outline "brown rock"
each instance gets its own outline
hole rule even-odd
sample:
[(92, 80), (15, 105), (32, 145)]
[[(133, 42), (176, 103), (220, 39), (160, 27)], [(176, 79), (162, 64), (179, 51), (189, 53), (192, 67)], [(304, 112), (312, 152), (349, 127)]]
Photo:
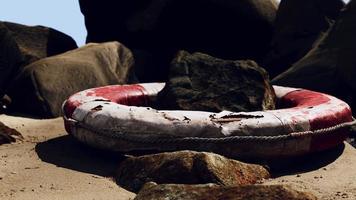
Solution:
[(21, 53), (25, 59), (23, 65), (23, 67), (33, 62), (43, 58), (52, 56), (63, 53), (70, 50), (76, 49), (77, 45), (75, 41), (69, 36), (64, 33), (58, 31), (54, 29), (42, 26), (29, 26), (8, 22), (0, 22), (2, 24), (7, 27), (20, 49)]
[(345, 100), (350, 104), (355, 106), (356, 82), (354, 79), (356, 75), (356, 42), (355, 38), (356, 32), (356, 1), (352, 0), (348, 4), (342, 11), (339, 18), (328, 33), (322, 39), (315, 48), (314, 48), (304, 57), (296, 63), (288, 70), (275, 78), (273, 81), (274, 84), (285, 86), (298, 87), (319, 91), (331, 94)]
[(241, 1), (231, 0), (220, 1), (216, 0), (141, 0), (119, 1), (94, 1), (80, 0), (81, 10), (85, 17), (85, 21), (88, 32), (87, 42), (100, 42), (116, 40), (123, 43), (134, 52), (139, 77), (142, 82), (167, 81), (169, 63), (179, 49), (185, 49), (193, 52), (198, 51), (226, 59), (249, 59), (258, 60), (266, 54), (269, 47), (273, 31), (273, 25), (277, 8), (277, 0), (245, 0)]
[(143, 188), (136, 197), (135, 200), (154, 200), (177, 199), (202, 200), (249, 200), (316, 200), (317, 198), (312, 194), (305, 192), (295, 190), (288, 186), (280, 185), (267, 186), (263, 185), (234, 186), (220, 186), (212, 184), (200, 185), (157, 185), (154, 183), (147, 183)]
[(181, 152), (165, 153), (129, 158), (122, 163), (121, 163), (117, 173), (116, 179), (119, 185), (129, 190), (137, 192), (146, 183), (152, 181), (162, 184), (170, 183), (185, 184), (195, 184), (214, 183), (227, 186), (236, 185), (243, 185), (252, 184), (270, 176), (268, 171), (260, 165), (247, 164), (229, 159), (219, 155), (211, 153), (202, 153), (190, 151), (179, 151)]
[(9, 94), (13, 101), (12, 110), (33, 115), (47, 117), (56, 117), (62, 115), (61, 106), (64, 100), (73, 94), (82, 90), (90, 88), (114, 84), (123, 84), (127, 83), (133, 74), (131, 73), (134, 61), (131, 51), (124, 46), (117, 42), (109, 42), (101, 44), (89, 44), (81, 48), (55, 56), (46, 58), (33, 63), (25, 67), (17, 79)]
[(270, 53), (268, 54), (263, 63), (272, 78), (283, 72), (308, 53), (308, 51), (312, 49), (313, 45), (318, 39), (323, 34), (329, 29), (345, 4), (342, 0), (283, 0), (280, 4), (276, 17), (275, 32)]
[[(5, 93), (7, 88), (10, 84), (11, 81), (15, 75), (21, 64), (22, 64), (23, 58), (18, 46), (11, 33), (8, 29), (4, 24), (0, 23), (0, 99), (2, 99)], [(1, 105), (0, 112), (1, 112), (3, 104), (0, 101), (0, 107)]]
[(23, 138), (21, 134), (22, 133), (20, 133), (14, 129), (8, 127), (4, 124), (0, 122), (0, 145), (3, 144), (14, 142), (17, 140), (15, 139), (21, 139)]
[(171, 71), (169, 80), (165, 88), (158, 96), (159, 106), (164, 109), (172, 109), (195, 110), (219, 112), (219, 111), (226, 110), (237, 112), (246, 111), (266, 110), (275, 108), (275, 94), (273, 89), (269, 82), (268, 74), (264, 69), (259, 67), (254, 61), (247, 60), (239, 61), (224, 60), (212, 57), (208, 55), (200, 53), (190, 54), (184, 51), (178, 53), (171, 65)]

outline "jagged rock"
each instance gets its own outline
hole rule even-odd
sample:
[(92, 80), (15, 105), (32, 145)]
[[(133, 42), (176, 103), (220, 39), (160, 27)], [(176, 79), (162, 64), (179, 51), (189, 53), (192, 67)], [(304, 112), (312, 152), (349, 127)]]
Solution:
[(25, 67), (17, 79), (14, 85), (9, 92), (9, 96), (12, 98), (13, 102), (11, 106), (12, 110), (33, 115), (48, 117), (55, 117), (61, 115), (61, 106), (64, 100), (74, 93), (85, 89), (113, 84), (123, 84), (128, 83), (132, 71), (134, 62), (132, 54), (129, 49), (117, 42), (109, 42), (101, 44), (89, 44), (83, 47), (55, 56), (46, 58), (33, 63)]
[[(22, 68), (27, 65), (40, 59), (58, 54), (77, 48), (75, 41), (69, 36), (54, 29), (41, 26), (29, 26), (13, 23), (0, 21), (0, 100), (6, 93), (9, 86)], [(2, 99), (0, 102), (0, 112), (4, 112), (5, 105), (3, 105)]]
[(274, 84), (285, 86), (298, 87), (319, 91), (331, 94), (340, 98), (355, 106), (356, 82), (354, 79), (356, 75), (356, 41), (355, 37), (356, 33), (356, 0), (351, 0), (340, 14), (340, 16), (328, 33), (321, 40), (316, 47), (311, 50), (308, 54), (296, 63), (288, 70), (275, 78), (273, 81)]
[(216, 0), (144, 0), (116, 1), (94, 1), (80, 0), (81, 11), (84, 15), (88, 33), (87, 42), (99, 42), (116, 40), (123, 43), (134, 52), (138, 76), (142, 82), (163, 81), (167, 80), (169, 63), (179, 49), (184, 49), (190, 51), (199, 51), (226, 59), (249, 59), (258, 60), (266, 54), (272, 37), (274, 21), (278, 3), (274, 0), (245, 0), (241, 1), (231, 0), (220, 1)]
[(4, 124), (0, 122), (0, 145), (4, 144), (9, 143), (15, 142), (17, 139), (21, 139), (23, 138), (21, 134), (22, 133), (20, 133), (14, 129), (8, 127)]
[(201, 200), (209, 199), (210, 200), (222, 200), (220, 199), (229, 200), (279, 200), (314, 200), (318, 199), (312, 194), (304, 191), (299, 191), (295, 190), (288, 186), (282, 185), (259, 185), (237, 186), (220, 186), (212, 184), (198, 185), (176, 185), (170, 184), (162, 185), (158, 185), (154, 183), (147, 183), (139, 193), (134, 200), (155, 200), (178, 199)]
[[(23, 58), (16, 42), (12, 36), (9, 30), (1, 23), (0, 24), (0, 98), (1, 100), (4, 95), (5, 91), (14, 75), (17, 71), (22, 62)], [(0, 111), (2, 108), (2, 104), (0, 101), (0, 107), (1, 105)]]
[(269, 177), (269, 173), (264, 167), (257, 165), (244, 163), (229, 159), (219, 155), (211, 153), (203, 153), (191, 151), (179, 151), (181, 152), (165, 153), (129, 158), (120, 164), (117, 174), (116, 179), (119, 185), (129, 190), (136, 192), (146, 183), (152, 181), (162, 184), (168, 183), (189, 184), (197, 184), (214, 183), (227, 186), (236, 185), (245, 185), (255, 183)]
[(276, 25), (274, 39), (273, 37), (271, 50), (264, 60), (263, 64), (271, 76), (272, 78), (283, 72), (308, 53), (313, 48), (313, 44), (329, 29), (345, 4), (342, 0), (282, 0), (279, 7), (276, 18)]
[(261, 68), (253, 61), (248, 60), (236, 61), (218, 59), (205, 54), (199, 53), (190, 54), (181, 50), (171, 64), (170, 78), (166, 86), (158, 97), (159, 106), (163, 109), (173, 109), (194, 110), (211, 111), (218, 112), (224, 110), (239, 112), (242, 111), (251, 111), (273, 109), (275, 108), (275, 94), (273, 89), (269, 82), (268, 74), (265, 70)]
[(2, 24), (9, 29), (10, 32), (19, 47), (22, 54), (25, 59), (23, 65), (23, 67), (33, 62), (43, 58), (48, 57), (62, 53), (77, 48), (76, 42), (69, 36), (65, 34), (54, 29), (42, 26), (29, 26), (8, 22), (0, 22)]

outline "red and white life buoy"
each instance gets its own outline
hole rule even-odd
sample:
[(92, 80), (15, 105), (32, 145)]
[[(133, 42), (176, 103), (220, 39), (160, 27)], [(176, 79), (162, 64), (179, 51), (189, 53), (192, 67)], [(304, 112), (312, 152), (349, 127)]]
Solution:
[(346, 103), (332, 96), (308, 90), (274, 86), (279, 102), (284, 108), (276, 110), (251, 112), (242, 112), (236, 113), (225, 111), (217, 113), (194, 111), (168, 111), (156, 110), (150, 107), (157, 94), (164, 87), (164, 83), (149, 83), (147, 84), (123, 85), (108, 86), (86, 90), (73, 95), (65, 102), (63, 108), (66, 130), (79, 140), (90, 145), (115, 151), (152, 150), (168, 151), (185, 149), (215, 152), (231, 157), (263, 157), (267, 158), (274, 157), (301, 155), (312, 152), (324, 150), (335, 146), (343, 142), (349, 133), (349, 127), (353, 122), (351, 109)]

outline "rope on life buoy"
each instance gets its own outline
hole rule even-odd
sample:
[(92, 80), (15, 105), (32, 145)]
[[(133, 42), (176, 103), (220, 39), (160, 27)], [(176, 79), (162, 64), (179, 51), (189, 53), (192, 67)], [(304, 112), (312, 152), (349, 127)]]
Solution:
[(307, 137), (317, 136), (331, 134), (335, 134), (340, 130), (350, 128), (348, 129), (355, 130), (356, 128), (356, 119), (350, 122), (346, 122), (329, 127), (310, 131), (293, 132), (283, 135), (284, 134), (273, 136), (230, 136), (218, 138), (187, 137), (179, 138), (139, 138), (131, 136), (125, 134), (120, 131), (112, 129), (97, 129), (93, 127), (76, 121), (72, 119), (68, 119), (65, 115), (64, 118), (67, 122), (74, 124), (78, 127), (86, 129), (100, 136), (110, 137), (110, 138), (123, 140), (124, 141), (137, 143), (156, 144), (173, 143), (196, 142), (216, 143), (239, 142), (248, 141), (253, 142), (266, 141), (264, 142), (273, 141), (277, 141)]
[(356, 121), (352, 116), (351, 108), (344, 102), (329, 95), (303, 89), (274, 86), (278, 98), (283, 106), (278, 110), (234, 113), (227, 111), (216, 113), (193, 111), (161, 111), (150, 108), (150, 103), (154, 103), (158, 94), (164, 87), (164, 83), (146, 83), (148, 84), (125, 85), (116, 85), (90, 89), (73, 94), (62, 106), (66, 131), (80, 141), (94, 147), (115, 151), (126, 152), (140, 150), (158, 150), (162, 151), (183, 150), (187, 149), (194, 150), (215, 152), (223, 155), (236, 157), (265, 158), (304, 155), (309, 153), (322, 151), (340, 145), (350, 135), (352, 131), (356, 131)]

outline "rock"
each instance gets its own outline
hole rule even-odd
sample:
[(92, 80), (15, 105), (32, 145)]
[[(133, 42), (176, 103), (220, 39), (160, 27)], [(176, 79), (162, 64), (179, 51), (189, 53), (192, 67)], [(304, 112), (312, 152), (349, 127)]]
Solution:
[(208, 199), (211, 200), (246, 200), (244, 199), (253, 200), (316, 200), (317, 198), (312, 194), (307, 192), (295, 190), (288, 186), (282, 185), (275, 185), (271, 186), (259, 185), (237, 186), (220, 186), (212, 184), (198, 185), (175, 185), (171, 184), (161, 185), (157, 185), (153, 183), (147, 183), (144, 187), (139, 193), (134, 200), (154, 200), (177, 199), (202, 200)]
[(14, 39), (19, 47), (21, 52), (25, 59), (23, 65), (23, 67), (33, 62), (43, 58), (52, 56), (63, 53), (70, 50), (76, 49), (77, 45), (75, 41), (69, 36), (65, 34), (54, 29), (42, 26), (28, 26), (14, 23), (6, 22), (0, 22), (2, 24), (9, 29)]
[(308, 51), (312, 49), (313, 45), (318, 39), (323, 34), (329, 29), (345, 4), (342, 0), (282, 0), (279, 7), (276, 18), (275, 33), (272, 43), (271, 51), (266, 57), (263, 63), (272, 78), (283, 72), (308, 53)]
[[(22, 62), (23, 58), (17, 44), (9, 30), (1, 23), (0, 24), (0, 98), (1, 100), (4, 95), (6, 90), (10, 83), (10, 82), (17, 71)], [(1, 111), (2, 107), (2, 103), (0, 103), (1, 108), (0, 109)]]
[(1, 99), (0, 97), (0, 114), (6, 113), (8, 107), (11, 103), (12, 101), (10, 97), (8, 95), (4, 95)]
[(118, 184), (123, 187), (131, 191), (137, 192), (146, 183), (152, 181), (162, 184), (170, 183), (187, 184), (197, 184), (214, 183), (227, 186), (236, 185), (245, 185), (255, 183), (270, 176), (268, 171), (263, 167), (258, 165), (248, 164), (229, 159), (219, 155), (211, 153), (203, 153), (191, 151), (179, 151), (181, 152), (165, 153), (129, 158), (120, 164), (116, 178)]
[(205, 54), (199, 53), (190, 54), (181, 50), (171, 64), (170, 78), (166, 86), (158, 97), (158, 103), (162, 109), (172, 109), (195, 110), (219, 112), (219, 111), (226, 110), (237, 112), (244, 111), (251, 111), (273, 109), (275, 108), (275, 94), (273, 89), (269, 82), (268, 74), (265, 70), (261, 68), (253, 61), (247, 60), (235, 61), (218, 59)]
[(278, 85), (294, 87), (299, 87), (314, 90), (331, 94), (340, 98), (352, 105), (355, 106), (356, 82), (354, 79), (356, 75), (356, 41), (355, 37), (356, 33), (356, 0), (351, 0), (342, 11), (339, 18), (330, 30), (312, 50), (304, 57), (296, 63), (289, 69), (274, 79), (273, 83)]
[(20, 133), (14, 129), (8, 127), (4, 124), (0, 122), (0, 145), (4, 144), (9, 143), (15, 142), (17, 139), (21, 139), (23, 138), (21, 134), (22, 133)]
[(132, 67), (134, 62), (132, 54), (126, 47), (117, 42), (109, 42), (101, 44), (89, 44), (81, 48), (55, 56), (46, 58), (33, 63), (25, 67), (17, 79), (14, 85), (9, 92), (9, 96), (13, 99), (12, 111), (22, 112), (27, 114), (45, 117), (56, 117), (62, 115), (61, 106), (64, 100), (76, 92), (90, 88), (114, 84), (124, 84), (128, 82), (131, 75)]
[(85, 21), (88, 33), (87, 42), (99, 42), (116, 40), (121, 42), (133, 51), (137, 62), (136, 66), (139, 78), (142, 82), (167, 81), (169, 63), (179, 49), (183, 49), (194, 52), (199, 51), (226, 59), (248, 59), (259, 60), (266, 54), (272, 37), (274, 20), (278, 4), (276, 0), (246, 0), (242, 1), (230, 0), (221, 1), (215, 0), (148, 0), (114, 1), (94, 1), (80, 0), (81, 10), (85, 17)]

